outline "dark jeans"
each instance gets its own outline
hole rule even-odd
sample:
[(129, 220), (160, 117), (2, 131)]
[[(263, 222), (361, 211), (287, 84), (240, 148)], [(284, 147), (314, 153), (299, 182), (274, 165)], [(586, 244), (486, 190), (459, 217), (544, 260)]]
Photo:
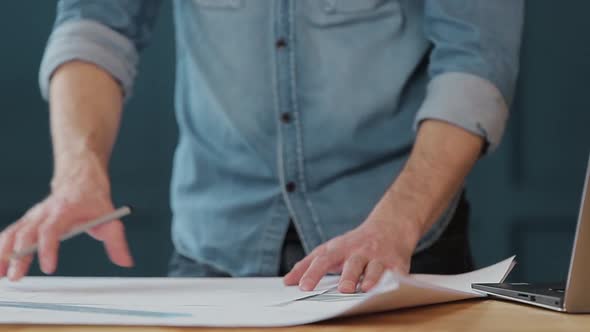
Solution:
[[(449, 225), (438, 240), (430, 247), (412, 256), (411, 273), (446, 274), (456, 274), (471, 271), (474, 267), (469, 244), (468, 229), (470, 206), (463, 194), (456, 211)], [(231, 277), (228, 273), (220, 270), (210, 265), (201, 263), (174, 252), (170, 262), (169, 276), (174, 277)], [(284, 275), (292, 268), (294, 264), (306, 255), (294, 227), (291, 225), (286, 236), (282, 251), (279, 275)]]

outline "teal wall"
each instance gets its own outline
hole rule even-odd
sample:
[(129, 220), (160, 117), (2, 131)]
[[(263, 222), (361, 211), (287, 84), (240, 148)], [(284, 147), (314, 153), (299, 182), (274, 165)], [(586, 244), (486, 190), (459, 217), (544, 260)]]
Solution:
[[(110, 264), (105, 256), (101, 245), (85, 236), (64, 243), (61, 249), (61, 261), (57, 273), (67, 275), (163, 275), (167, 268), (167, 261), (172, 249), (169, 232), (170, 216), (168, 197), (172, 155), (176, 140), (176, 128), (173, 109), (174, 43), (170, 4), (166, 4), (163, 9), (154, 37), (153, 45), (143, 53), (139, 77), (134, 92), (135, 97), (127, 105), (119, 138), (113, 154), (111, 173), (115, 204), (130, 204), (135, 207), (136, 213), (125, 220), (136, 267), (130, 270), (117, 268)], [(40, 97), (37, 81), (37, 72), (45, 44), (53, 23), (56, 1), (14, 0), (0, 3), (0, 39), (2, 43), (0, 55), (0, 150), (0, 225), (7, 224), (17, 218), (32, 204), (46, 196), (52, 170), (51, 149), (49, 138), (47, 105)], [(40, 273), (36, 267), (33, 273)]]
[[(562, 278), (567, 265), (590, 144), (590, 37), (589, 2), (584, 0), (561, 2), (546, 0), (528, 0), (520, 81), (506, 137), (500, 149), (479, 163), (468, 181), (468, 192), (472, 202), (472, 243), (478, 265), (488, 264), (515, 253), (521, 263), (513, 272), (513, 279), (529, 278), (543, 280)], [(99, 244), (83, 236), (63, 244), (59, 275), (164, 275), (170, 251), (168, 188), (172, 154), (176, 139), (172, 97), (174, 70), (174, 48), (171, 7), (168, 2), (163, 8), (151, 46), (144, 51), (134, 99), (127, 105), (123, 124), (112, 162), (112, 177), (115, 202), (137, 206), (137, 213), (126, 220), (131, 246), (138, 266), (130, 270), (114, 268), (106, 259)], [(54, 15), (55, 1), (13, 0), (1, 2), (0, 12), (0, 228), (16, 219), (32, 204), (46, 195), (51, 172), (51, 152), (49, 139), (47, 106), (40, 98), (37, 86), (37, 70)]]

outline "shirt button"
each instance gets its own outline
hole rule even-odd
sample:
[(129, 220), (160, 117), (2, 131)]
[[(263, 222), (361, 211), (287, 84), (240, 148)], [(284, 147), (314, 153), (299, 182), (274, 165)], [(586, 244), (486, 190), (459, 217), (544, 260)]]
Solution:
[(288, 182), (286, 185), (286, 191), (289, 193), (293, 193), (296, 189), (296, 184), (293, 182)]
[(292, 119), (291, 114), (289, 113), (282, 113), (281, 116), (281, 121), (286, 124), (290, 123)]
[(279, 49), (286, 47), (287, 43), (285, 39), (283, 38), (281, 38), (276, 41), (276, 47)]

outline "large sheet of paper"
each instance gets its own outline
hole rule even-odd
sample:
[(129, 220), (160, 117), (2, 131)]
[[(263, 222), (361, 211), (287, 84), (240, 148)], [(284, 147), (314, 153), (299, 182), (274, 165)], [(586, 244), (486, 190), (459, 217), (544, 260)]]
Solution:
[(244, 326), (286, 326), (310, 323), (342, 316), (385, 311), (408, 307), (453, 301), (483, 296), (471, 289), (471, 282), (501, 282), (513, 266), (513, 257), (492, 266), (469, 273), (451, 276), (429, 275), (415, 275), (405, 276), (387, 272), (374, 290), (367, 293), (341, 294), (336, 291), (338, 276), (330, 276), (323, 279), (319, 287), (314, 292), (304, 292), (295, 287), (284, 287), (280, 278), (226, 278), (220, 279), (194, 278), (78, 278), (56, 277), (29, 277), (18, 283), (0, 281), (0, 323), (13, 324), (147, 325), (166, 326), (217, 326), (221, 327)]

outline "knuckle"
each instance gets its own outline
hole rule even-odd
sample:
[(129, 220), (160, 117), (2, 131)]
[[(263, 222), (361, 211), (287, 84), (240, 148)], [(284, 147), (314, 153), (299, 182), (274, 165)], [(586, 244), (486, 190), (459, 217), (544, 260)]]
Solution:
[(336, 250), (340, 245), (340, 242), (342, 242), (342, 238), (341, 237), (337, 237), (327, 242), (325, 248), (325, 252)]
[(15, 234), (15, 242), (17, 245), (23, 242), (25, 242), (28, 237), (28, 232), (22, 231), (20, 231)]
[(364, 256), (356, 255), (352, 255), (348, 260), (349, 264), (356, 266), (364, 264), (366, 262), (366, 258)]
[(365, 279), (366, 282), (371, 283), (376, 283), (381, 277), (384, 271), (382, 270), (374, 270), (370, 273), (366, 274), (364, 279)]
[(25, 227), (16, 232), (15, 237), (15, 242), (17, 246), (22, 245), (29, 242), (32, 238), (33, 231), (33, 227)]
[(55, 222), (45, 222), (40, 225), (38, 229), (38, 232), (40, 236), (51, 237), (56, 236), (58, 232), (58, 228)]
[(316, 258), (314, 263), (316, 264), (314, 265), (324, 265), (331, 262), (330, 256), (326, 255), (328, 254), (324, 254), (317, 257)]
[(5, 229), (1, 234), (9, 235), (13, 235), (21, 225), (22, 222), (18, 221), (13, 223), (7, 227)]
[(371, 253), (375, 253), (379, 251), (380, 247), (381, 247), (379, 239), (377, 239), (373, 237), (372, 237), (368, 239), (365, 246), (365, 250)]
[(308, 259), (304, 260), (301, 260), (295, 263), (293, 267), (294, 270), (303, 268), (310, 260)]
[(372, 268), (376, 268), (383, 267), (386, 265), (385, 261), (387, 260), (379, 257), (377, 257), (370, 260), (369, 264)]
[(317, 247), (312, 251), (310, 255), (313, 256), (320, 256), (324, 254), (327, 250), (327, 243), (325, 243)]
[(14, 227), (13, 229), (9, 229), (7, 228), (1, 233), (0, 234), (0, 243), (3, 242), (7, 241), (10, 237), (14, 236), (15, 231)]
[(33, 227), (37, 224), (42, 220), (42, 215), (38, 212), (33, 212), (35, 209), (31, 209), (25, 213), (19, 220), (10, 226), (14, 233), (20, 233), (28, 230)]
[(371, 269), (371, 272), (374, 274), (382, 274), (385, 270), (386, 268), (384, 264), (380, 263), (374, 263)]
[(64, 202), (56, 202), (52, 207), (52, 214), (57, 217), (66, 215), (70, 209), (68, 205)]
[(326, 264), (326, 262), (324, 258), (320, 258), (318, 257), (311, 263), (307, 270), (310, 271), (314, 271), (321, 270)]
[(42, 203), (37, 203), (26, 212), (21, 219), (22, 222), (30, 222), (31, 220), (35, 220), (37, 219), (45, 213), (46, 209), (46, 205), (43, 201)]
[[(10, 237), (4, 234), (0, 234), (0, 251), (4, 250), (6, 246), (10, 243), (9, 238)], [(1, 260), (0, 262), (1, 264)]]
[(27, 211), (27, 215), (32, 215), (40, 213), (45, 210), (47, 205), (45, 200), (41, 202), (39, 202), (34, 205)]

